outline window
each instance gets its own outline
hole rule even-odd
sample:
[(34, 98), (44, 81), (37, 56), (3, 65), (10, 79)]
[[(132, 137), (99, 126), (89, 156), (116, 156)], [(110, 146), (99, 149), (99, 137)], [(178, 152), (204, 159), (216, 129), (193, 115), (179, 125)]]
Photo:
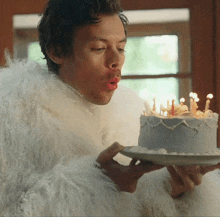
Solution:
[(38, 63), (46, 65), (46, 59), (45, 61), (44, 56), (42, 52), (41, 53), (41, 49), (39, 43), (40, 42), (32, 42), (28, 44), (28, 59), (34, 61), (38, 62)]
[[(136, 25), (138, 13), (133, 11), (130, 13), (135, 13), (133, 17), (128, 19), (132, 21), (129, 27), (129, 33), (128, 42), (126, 46), (126, 59), (124, 67), (123, 67), (121, 84), (126, 86), (136, 91), (138, 95), (153, 105), (153, 98), (156, 98), (158, 112), (161, 104), (166, 105), (167, 101), (172, 99), (175, 94), (177, 104), (181, 97), (186, 98), (188, 105), (189, 99), (188, 95), (192, 88), (190, 47), (189, 18), (189, 13), (188, 9), (181, 9), (179, 12), (178, 8), (172, 16), (172, 10), (168, 10), (168, 17), (167, 14), (167, 10), (158, 10), (159, 12), (155, 17), (157, 20), (156, 24), (152, 17), (155, 11), (139, 11), (140, 21)], [(162, 14), (162, 20), (157, 17)], [(176, 12), (178, 16), (174, 16)], [(145, 13), (151, 13), (146, 15)]]
[[(136, 91), (141, 98), (146, 99), (150, 99), (155, 97), (159, 103), (167, 103), (167, 97), (172, 95), (179, 96), (178, 87), (178, 79), (174, 78), (158, 78), (150, 79), (147, 75), (178, 74), (178, 37), (175, 35), (162, 35), (160, 36), (131, 37), (128, 40), (126, 47), (126, 60), (123, 69), (123, 78), (121, 82), (123, 86), (124, 85)], [(152, 105), (152, 100), (148, 102)]]

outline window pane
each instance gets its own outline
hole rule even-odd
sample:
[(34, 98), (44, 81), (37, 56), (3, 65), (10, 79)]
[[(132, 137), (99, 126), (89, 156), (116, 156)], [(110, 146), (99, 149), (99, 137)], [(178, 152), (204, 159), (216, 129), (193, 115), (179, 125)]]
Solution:
[(158, 113), (160, 108), (160, 104), (163, 104), (165, 107), (167, 104), (167, 100), (174, 96), (175, 94), (177, 104), (179, 101), (179, 79), (175, 78), (160, 78), (156, 79), (127, 79), (121, 80), (121, 84), (132, 89), (137, 92), (138, 95), (145, 100), (147, 100), (152, 107), (153, 105), (153, 99), (155, 95), (156, 101), (156, 106)]
[(124, 65), (122, 75), (147, 75), (152, 74), (150, 75), (167, 74), (178, 74), (178, 37), (175, 35), (161, 35), (159, 36), (132, 37), (128, 38), (126, 49), (126, 60)]
[(42, 54), (41, 49), (39, 43), (40, 42), (32, 42), (34, 43), (30, 43), (28, 47), (28, 59), (34, 61), (35, 61), (42, 64), (46, 64), (46, 60), (42, 58), (44, 58), (43, 52)]

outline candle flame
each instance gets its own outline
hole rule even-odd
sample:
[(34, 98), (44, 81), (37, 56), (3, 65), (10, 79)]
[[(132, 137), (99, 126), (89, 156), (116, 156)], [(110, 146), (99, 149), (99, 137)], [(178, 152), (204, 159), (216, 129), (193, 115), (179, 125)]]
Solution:
[(192, 93), (191, 91), (189, 95), (192, 99), (194, 94), (193, 91)]
[(185, 102), (185, 98), (181, 98), (180, 101), (181, 102)]
[(212, 99), (213, 98), (213, 94), (208, 94), (207, 97), (208, 99)]
[(189, 96), (194, 99), (198, 98), (198, 97), (197, 93), (190, 92)]
[(193, 98), (196, 99), (198, 98), (198, 95), (195, 93), (193, 93)]

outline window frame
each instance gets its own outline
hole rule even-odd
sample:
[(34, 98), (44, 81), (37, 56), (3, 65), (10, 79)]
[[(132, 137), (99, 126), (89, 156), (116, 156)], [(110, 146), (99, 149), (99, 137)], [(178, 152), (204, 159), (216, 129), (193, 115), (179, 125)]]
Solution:
[(190, 31), (190, 27), (188, 22), (175, 22), (171, 23), (161, 23), (135, 24), (129, 25), (128, 32), (128, 37), (138, 37), (158, 35), (178, 35), (178, 73), (176, 74), (146, 75), (123, 75), (121, 79), (149, 79), (164, 78), (168, 78), (173, 77), (178, 79), (179, 83), (179, 96), (185, 98), (188, 103), (189, 101), (189, 94), (192, 90), (192, 81), (191, 58), (191, 52)]

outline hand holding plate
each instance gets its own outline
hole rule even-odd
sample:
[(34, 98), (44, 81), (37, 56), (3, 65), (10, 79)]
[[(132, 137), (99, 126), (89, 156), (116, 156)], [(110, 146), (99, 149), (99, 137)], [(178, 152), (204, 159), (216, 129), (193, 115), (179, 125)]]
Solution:
[(100, 164), (101, 168), (105, 169), (105, 171), (106, 175), (110, 177), (115, 183), (118, 186), (119, 190), (128, 192), (133, 193), (136, 189), (138, 180), (142, 177), (144, 173), (147, 173), (161, 168), (165, 166), (157, 165), (156, 165), (150, 162), (141, 162), (137, 164), (136, 165), (137, 161), (136, 159), (131, 160), (130, 164), (127, 166), (122, 165), (113, 159), (114, 156), (122, 150), (125, 148), (118, 143), (116, 142), (102, 152), (101, 152), (96, 161)]

